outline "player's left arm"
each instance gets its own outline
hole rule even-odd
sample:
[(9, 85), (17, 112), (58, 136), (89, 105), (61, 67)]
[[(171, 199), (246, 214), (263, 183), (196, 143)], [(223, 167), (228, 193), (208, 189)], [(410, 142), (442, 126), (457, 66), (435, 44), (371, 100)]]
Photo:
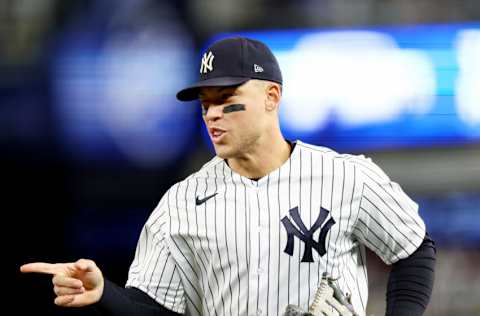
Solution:
[(393, 264), (389, 277), (387, 288), (387, 298), (386, 315), (390, 316), (411, 315), (423, 315), (429, 302), (433, 288), (436, 257), (436, 251), (434, 242), (427, 233), (422, 243), (417, 250), (408, 257), (398, 261)]
[(397, 183), (392, 182), (389, 178), (381, 169), (368, 159), (358, 158), (357, 163), (357, 174), (361, 180), (362, 193), (360, 199), (357, 219), (353, 229), (353, 233), (357, 239), (372, 250), (386, 263), (392, 266), (387, 287), (387, 315), (391, 316), (406, 315), (423, 315), (432, 293), (436, 255), (434, 243), (427, 233), (423, 220), (418, 213), (418, 205), (407, 196)]

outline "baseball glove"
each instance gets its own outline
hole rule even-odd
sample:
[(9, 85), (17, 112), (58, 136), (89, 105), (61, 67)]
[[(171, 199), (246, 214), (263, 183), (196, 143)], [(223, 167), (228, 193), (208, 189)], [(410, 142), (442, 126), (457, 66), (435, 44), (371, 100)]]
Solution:
[(334, 316), (338, 315), (343, 316), (358, 316), (354, 311), (349, 297), (346, 297), (338, 287), (333, 279), (328, 277), (326, 273), (324, 273), (320, 284), (313, 301), (307, 312), (294, 305), (288, 305), (283, 316)]

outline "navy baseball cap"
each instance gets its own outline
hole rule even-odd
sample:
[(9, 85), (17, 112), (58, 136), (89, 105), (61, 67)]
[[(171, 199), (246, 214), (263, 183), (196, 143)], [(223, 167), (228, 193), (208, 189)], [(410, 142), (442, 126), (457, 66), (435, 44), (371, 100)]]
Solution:
[(236, 86), (242, 84), (251, 79), (256, 79), (272, 81), (282, 84), (282, 76), (279, 65), (275, 57), (269, 48), (263, 43), (257, 40), (241, 37), (221, 39), (209, 46), (203, 55), (200, 66), (200, 80), (197, 82), (179, 91), (176, 96), (179, 101), (191, 101), (199, 98), (199, 88), (210, 86)]

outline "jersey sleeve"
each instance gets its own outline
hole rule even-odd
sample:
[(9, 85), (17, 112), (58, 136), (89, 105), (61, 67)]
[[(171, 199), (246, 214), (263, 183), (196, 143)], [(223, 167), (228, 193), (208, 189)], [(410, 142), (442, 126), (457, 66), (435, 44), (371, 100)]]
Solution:
[(361, 192), (358, 214), (353, 233), (358, 240), (374, 252), (387, 264), (392, 264), (411, 255), (421, 244), (425, 235), (425, 225), (418, 213), (418, 205), (408, 197), (397, 183), (391, 181), (387, 175), (375, 164), (369, 159), (361, 157), (355, 160), (361, 183)]
[(142, 230), (137, 245), (134, 259), (130, 267), (126, 287), (134, 287), (140, 289), (166, 308), (180, 314), (184, 314), (186, 307), (186, 301), (184, 295), (184, 290), (175, 261), (172, 256), (167, 246), (162, 228), (165, 226), (163, 205), (167, 202), (163, 199), (147, 221)]

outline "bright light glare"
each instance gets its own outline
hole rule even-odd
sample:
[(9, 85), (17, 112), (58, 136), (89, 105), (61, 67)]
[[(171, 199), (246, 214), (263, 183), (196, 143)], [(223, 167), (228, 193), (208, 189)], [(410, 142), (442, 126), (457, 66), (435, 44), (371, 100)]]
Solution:
[(176, 90), (190, 81), (189, 72), (192, 66), (191, 45), (182, 32), (159, 33), (146, 26), (145, 31), (131, 34), (120, 32), (111, 35), (100, 50), (88, 40), (80, 47), (70, 46), (58, 57), (55, 72), (55, 87), (58, 100), (58, 112), (66, 145), (78, 160), (96, 159), (108, 161), (114, 157), (121, 157), (113, 149), (118, 150), (124, 158), (138, 166), (157, 167), (176, 160), (189, 146), (195, 125), (195, 107), (179, 104), (175, 99)]
[(480, 124), (480, 37), (480, 30), (465, 30), (458, 33), (457, 46), (459, 70), (459, 75), (456, 84), (456, 105), (459, 118), (466, 123), (470, 125)]
[(104, 103), (100, 108), (99, 114), (102, 121), (118, 147), (132, 160), (141, 165), (153, 165), (174, 159), (184, 147), (188, 139), (185, 134), (189, 127), (181, 120), (191, 112), (185, 107), (180, 107), (171, 99), (175, 94), (177, 87), (182, 86), (186, 80), (186, 71), (181, 66), (188, 57), (173, 45), (178, 43), (172, 39), (160, 38), (153, 34), (143, 36), (131, 42), (121, 41), (112, 41), (106, 50), (104, 57), (97, 65), (105, 78), (105, 83), (103, 99)]

